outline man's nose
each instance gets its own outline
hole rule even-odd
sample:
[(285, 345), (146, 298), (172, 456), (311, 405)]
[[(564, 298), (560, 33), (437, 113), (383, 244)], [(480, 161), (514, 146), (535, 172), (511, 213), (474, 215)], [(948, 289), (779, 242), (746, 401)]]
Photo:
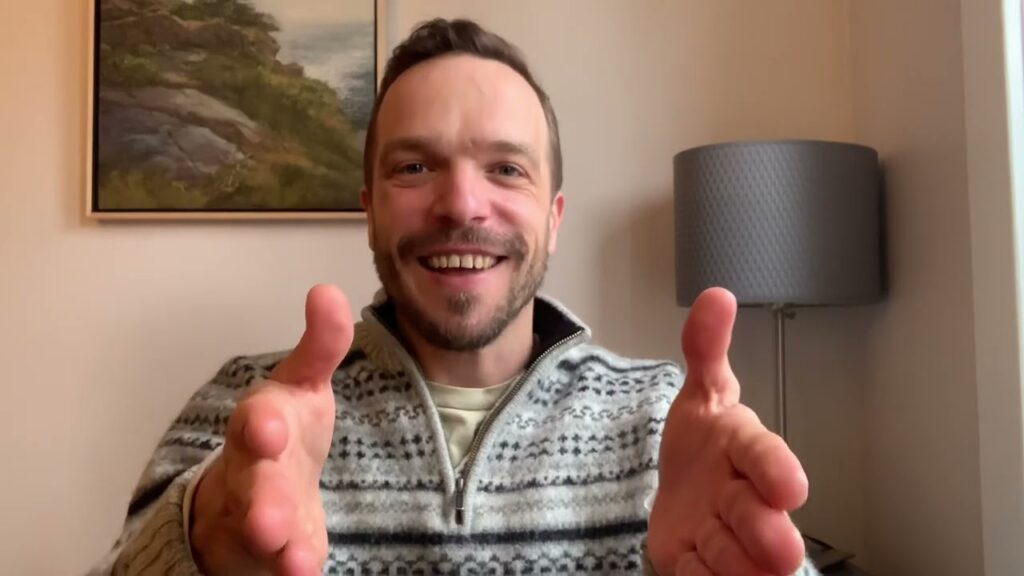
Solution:
[(490, 207), (485, 176), (471, 164), (454, 162), (449, 166), (438, 183), (433, 209), (435, 217), (446, 220), (455, 225), (463, 225), (484, 220), (489, 216)]

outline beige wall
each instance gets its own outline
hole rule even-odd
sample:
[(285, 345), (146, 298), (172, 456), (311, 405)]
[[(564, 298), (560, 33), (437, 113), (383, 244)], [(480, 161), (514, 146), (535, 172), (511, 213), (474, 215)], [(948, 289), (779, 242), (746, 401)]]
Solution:
[[(0, 168), (0, 360), (5, 376), (0, 414), (0, 461), (5, 463), (0, 502), (0, 553), (6, 574), (79, 573), (108, 547), (117, 533), (130, 490), (155, 441), (187, 396), (230, 355), (291, 346), (300, 329), (302, 296), (311, 282), (330, 281), (343, 285), (356, 305), (365, 304), (376, 284), (360, 223), (276, 224), (236, 223), (97, 224), (83, 221), (87, 1), (0, 2)], [(671, 155), (685, 147), (725, 139), (783, 137), (850, 139), (855, 135), (846, 2), (796, 1), (588, 1), (462, 2), (389, 1), (394, 29), (401, 33), (430, 14), (475, 16), (523, 47), (552, 96), (562, 124), (566, 161), (567, 220), (546, 287), (591, 322), (599, 341), (628, 354), (679, 359), (678, 334), (686, 311), (674, 307), (672, 282)], [(799, 518), (809, 532), (858, 551), (864, 550), (862, 474), (863, 394), (870, 310), (803, 312), (790, 327), (793, 444), (806, 463), (814, 487), (811, 505)], [(762, 311), (742, 312), (733, 355), (750, 403), (769, 418), (771, 399), (770, 317)], [(929, 329), (941, 352), (955, 352), (937, 330), (965, 318), (943, 314), (959, 286), (954, 271), (924, 269), (950, 283), (922, 307), (906, 305)], [(950, 388), (958, 366), (949, 375), (929, 356), (929, 373)], [(956, 389), (933, 401), (955, 416)], [(904, 103), (901, 113), (915, 115), (908, 96), (890, 95)], [(891, 329), (884, 342), (907, 333)], [(884, 553), (879, 561), (899, 564)]]
[(884, 158), (887, 186), (890, 292), (887, 302), (872, 312), (869, 331), (870, 369), (866, 383), (866, 542), (870, 566), (887, 575), (918, 574), (958, 576), (983, 573), (978, 450), (978, 426), (971, 246), (960, 4), (959, 0), (858, 0), (851, 3), (853, 80), (858, 138), (875, 144)]

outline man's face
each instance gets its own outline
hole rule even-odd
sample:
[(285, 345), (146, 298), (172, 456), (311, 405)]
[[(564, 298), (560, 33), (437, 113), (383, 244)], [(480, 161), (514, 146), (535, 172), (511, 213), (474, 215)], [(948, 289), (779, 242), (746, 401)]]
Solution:
[(516, 72), (502, 63), (466, 55), (451, 55), (433, 59), (409, 69), (396, 80), (383, 100), (377, 120), (373, 189), (362, 194), (369, 222), (369, 241), (383, 286), (406, 324), (433, 345), (452, 350), (475, 350), (493, 341), (534, 297), (544, 276), (548, 255), (554, 251), (564, 202), (560, 193), (552, 200), (548, 131), (543, 109), (531, 86)]

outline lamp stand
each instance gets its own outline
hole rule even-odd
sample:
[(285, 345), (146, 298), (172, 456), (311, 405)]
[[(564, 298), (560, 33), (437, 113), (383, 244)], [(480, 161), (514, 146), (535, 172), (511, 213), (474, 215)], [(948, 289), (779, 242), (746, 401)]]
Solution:
[(795, 318), (795, 313), (785, 304), (776, 304), (771, 306), (774, 318), (775, 327), (776, 375), (776, 431), (788, 444), (786, 413), (787, 402), (786, 397), (786, 371), (785, 348), (785, 320)]
[[(795, 318), (795, 313), (787, 304), (774, 304), (770, 306), (773, 313), (775, 328), (776, 376), (776, 429), (781, 438), (788, 444), (786, 409), (787, 408), (786, 393), (785, 324), (785, 320)], [(822, 570), (835, 566), (840, 566), (854, 554), (835, 548), (825, 542), (803, 533), (806, 552), (817, 569)]]

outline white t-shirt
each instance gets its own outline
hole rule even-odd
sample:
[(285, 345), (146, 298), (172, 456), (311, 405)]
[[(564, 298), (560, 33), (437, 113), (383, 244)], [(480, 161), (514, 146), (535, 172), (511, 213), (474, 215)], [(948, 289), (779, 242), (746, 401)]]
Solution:
[(516, 377), (497, 385), (481, 388), (470, 388), (458, 387), (427, 381), (427, 387), (438, 411), (446, 439), (452, 465), (458, 467), (466, 454), (479, 426), (502, 396), (516, 380)]

